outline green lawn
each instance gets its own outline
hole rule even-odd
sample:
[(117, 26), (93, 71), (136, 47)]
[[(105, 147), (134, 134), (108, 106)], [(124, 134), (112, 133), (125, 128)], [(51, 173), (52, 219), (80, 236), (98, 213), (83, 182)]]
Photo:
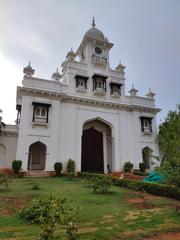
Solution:
[[(93, 240), (98, 240), (102, 239), (115, 240), (124, 239), (139, 240), (158, 232), (178, 231), (178, 229), (180, 222), (180, 215), (177, 214), (175, 210), (175, 205), (178, 204), (178, 201), (171, 199), (149, 196), (149, 202), (155, 206), (148, 209), (141, 204), (131, 203), (138, 198), (138, 194), (131, 190), (113, 186), (110, 192), (106, 195), (93, 193), (91, 189), (87, 187), (78, 179), (70, 180), (66, 178), (24, 178), (20, 179), (13, 179), (8, 192), (6, 191), (0, 185), (0, 239), (19, 240), (36, 240), (40, 230), (40, 226), (36, 225), (29, 225), (19, 218), (18, 211), (33, 198), (39, 195), (47, 194), (51, 192), (59, 196), (66, 197), (73, 202), (74, 206), (79, 206), (80, 210), (78, 224), (78, 239)], [(59, 226), (55, 234), (55, 239), (59, 239), (63, 240), (67, 239), (65, 232), (62, 226)], [(33, 184), (38, 182), (41, 188), (40, 190), (31, 190)]]

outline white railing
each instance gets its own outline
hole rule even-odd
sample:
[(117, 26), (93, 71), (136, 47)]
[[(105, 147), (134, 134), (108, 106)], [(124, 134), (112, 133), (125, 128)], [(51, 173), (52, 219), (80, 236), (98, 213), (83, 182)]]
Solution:
[(96, 55), (92, 55), (92, 60), (93, 64), (99, 65), (103, 65), (103, 66), (107, 64), (107, 59), (103, 57), (100, 57)]

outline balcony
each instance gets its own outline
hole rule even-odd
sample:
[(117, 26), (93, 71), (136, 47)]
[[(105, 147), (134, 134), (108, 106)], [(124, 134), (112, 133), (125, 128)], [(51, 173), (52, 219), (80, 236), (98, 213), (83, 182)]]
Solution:
[(78, 85), (76, 88), (76, 92), (82, 93), (86, 93), (87, 91), (86, 87), (83, 85)]
[(102, 66), (106, 66), (107, 62), (107, 58), (101, 57), (96, 55), (92, 55), (92, 63), (95, 65)]
[(113, 92), (111, 95), (112, 98), (120, 98), (120, 92)]
[(104, 88), (101, 88), (97, 87), (94, 91), (94, 95), (103, 96), (104, 96), (106, 92)]
[(152, 132), (150, 128), (148, 127), (144, 127), (143, 131), (143, 135), (152, 135)]

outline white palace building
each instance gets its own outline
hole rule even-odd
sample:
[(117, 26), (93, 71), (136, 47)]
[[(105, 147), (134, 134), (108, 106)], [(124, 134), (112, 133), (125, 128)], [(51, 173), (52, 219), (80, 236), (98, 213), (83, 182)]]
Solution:
[(62, 162), (64, 171), (66, 170), (66, 163), (69, 158), (75, 160), (77, 171), (101, 172), (105, 173), (109, 171), (117, 171), (121, 170), (125, 162), (129, 161), (134, 164), (134, 168), (138, 168), (140, 162), (144, 161), (148, 169), (152, 169), (152, 155), (159, 156), (158, 147), (155, 141), (157, 133), (156, 122), (156, 113), (161, 110), (155, 107), (154, 93), (150, 89), (145, 98), (137, 95), (137, 91), (133, 86), (129, 91), (129, 95), (125, 95), (125, 75), (124, 71), (125, 67), (120, 63), (115, 69), (111, 69), (109, 59), (109, 52), (113, 46), (99, 29), (97, 29), (93, 18), (92, 26), (85, 34), (76, 52), (72, 50), (67, 53), (66, 59), (62, 64), (62, 73), (56, 72), (52, 74), (52, 79), (47, 80), (34, 77), (34, 71), (30, 64), (24, 68), (24, 77), (22, 82), (22, 86), (17, 86), (17, 107), (18, 115), (16, 125), (7, 125), (2, 130), (0, 138), (0, 168), (6, 168), (11, 167), (12, 160), (19, 159), (23, 162), (22, 167), (23, 171), (41, 170), (48, 171), (54, 171), (54, 162)]

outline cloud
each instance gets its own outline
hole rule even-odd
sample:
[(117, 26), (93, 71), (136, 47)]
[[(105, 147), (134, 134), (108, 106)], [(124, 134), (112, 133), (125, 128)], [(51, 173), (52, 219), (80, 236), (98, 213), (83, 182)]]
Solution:
[(51, 53), (50, 52), (50, 51), (48, 43), (45, 40), (39, 33), (31, 29), (32, 30), (25, 31), (24, 30), (23, 35), (19, 40), (19, 46), (29, 52), (33, 55), (35, 55), (39, 56), (43, 58)]
[(3, 121), (6, 123), (14, 123), (14, 122), (16, 118), (16, 86), (21, 85), (22, 73), (21, 65), (20, 67), (19, 65), (9, 61), (6, 57), (1, 54), (0, 55), (0, 67), (1, 65), (0, 72), (0, 87), (1, 91), (0, 98), (0, 107), (3, 111)]

